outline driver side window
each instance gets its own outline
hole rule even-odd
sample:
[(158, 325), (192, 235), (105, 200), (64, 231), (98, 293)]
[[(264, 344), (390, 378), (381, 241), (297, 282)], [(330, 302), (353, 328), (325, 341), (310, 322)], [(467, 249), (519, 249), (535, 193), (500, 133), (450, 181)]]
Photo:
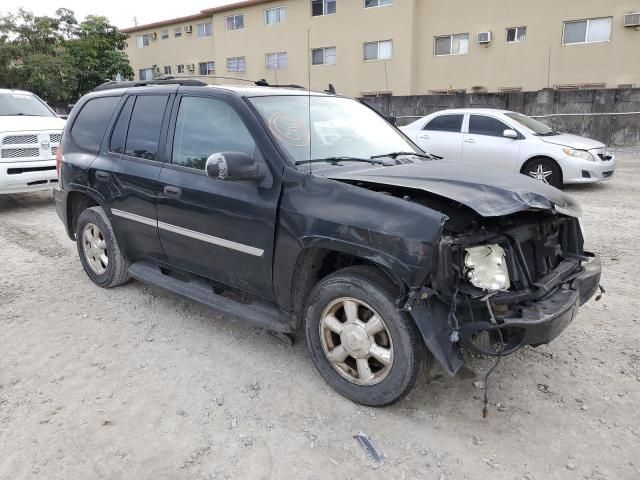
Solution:
[(253, 157), (256, 147), (254, 140), (242, 120), (230, 105), (223, 101), (212, 98), (196, 97), (182, 97), (178, 112), (173, 142), (172, 159), (173, 164), (197, 169), (204, 170), (207, 158), (214, 153), (228, 151), (243, 152)]

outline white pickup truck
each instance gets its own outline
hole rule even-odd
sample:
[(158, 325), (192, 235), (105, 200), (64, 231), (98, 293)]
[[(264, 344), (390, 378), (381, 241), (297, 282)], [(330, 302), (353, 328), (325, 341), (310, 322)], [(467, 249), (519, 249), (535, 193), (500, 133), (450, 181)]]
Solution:
[(50, 189), (57, 183), (56, 162), (55, 158), (65, 122), (43, 101), (35, 95), (27, 91), (0, 89), (0, 194), (27, 192)]

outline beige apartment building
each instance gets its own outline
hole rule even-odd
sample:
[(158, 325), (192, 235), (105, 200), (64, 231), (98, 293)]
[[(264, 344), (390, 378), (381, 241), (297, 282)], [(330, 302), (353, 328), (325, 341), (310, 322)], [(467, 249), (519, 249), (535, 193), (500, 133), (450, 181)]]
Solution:
[(640, 86), (640, 0), (391, 0), (248, 0), (202, 11), (195, 15), (124, 29), (130, 36), (127, 53), (138, 78), (147, 79), (161, 74), (201, 75), (211, 83), (238, 83), (238, 80), (215, 78), (211, 76), (225, 76), (250, 80), (265, 79), (270, 83), (309, 85), (319, 91), (332, 83), (339, 92), (351, 96), (383, 94), (410, 95), (457, 91), (534, 91), (543, 88), (613, 88), (621, 86)]

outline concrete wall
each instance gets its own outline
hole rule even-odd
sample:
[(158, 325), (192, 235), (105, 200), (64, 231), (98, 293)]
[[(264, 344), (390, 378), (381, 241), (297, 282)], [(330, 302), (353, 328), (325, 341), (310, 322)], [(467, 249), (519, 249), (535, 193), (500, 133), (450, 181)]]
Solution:
[(453, 108), (492, 108), (510, 110), (536, 117), (541, 121), (561, 131), (596, 139), (613, 146), (640, 146), (640, 89), (611, 89), (560, 91), (546, 89), (536, 92), (466, 94), (444, 95), (394, 96), (366, 97), (361, 100), (385, 115), (394, 114), (398, 119), (398, 125), (405, 125), (419, 117), (441, 110)]

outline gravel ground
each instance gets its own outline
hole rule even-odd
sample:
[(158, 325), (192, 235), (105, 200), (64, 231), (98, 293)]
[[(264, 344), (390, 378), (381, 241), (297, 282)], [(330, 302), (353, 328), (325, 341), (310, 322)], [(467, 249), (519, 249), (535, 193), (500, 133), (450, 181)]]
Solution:
[[(616, 178), (607, 184), (567, 189), (584, 207), (588, 246), (603, 255), (605, 296), (600, 302), (588, 302), (568, 330), (550, 346), (523, 350), (503, 361), (492, 379), (490, 418), (481, 419), (483, 389), (478, 382), (492, 361), (478, 360), (453, 379), (437, 371), (400, 404), (386, 409), (363, 408), (337, 395), (322, 380), (309, 360), (303, 340), (290, 348), (263, 333), (136, 282), (107, 291), (93, 285), (82, 270), (74, 245), (66, 237), (49, 194), (0, 196), (0, 479), (89, 479), (216, 479), (239, 478), (272, 479), (370, 478), (417, 479), (640, 479), (640, 365), (638, 309), (640, 210), (640, 152), (624, 152)], [(382, 467), (370, 462), (352, 436), (361, 431), (370, 435), (386, 459)]]

